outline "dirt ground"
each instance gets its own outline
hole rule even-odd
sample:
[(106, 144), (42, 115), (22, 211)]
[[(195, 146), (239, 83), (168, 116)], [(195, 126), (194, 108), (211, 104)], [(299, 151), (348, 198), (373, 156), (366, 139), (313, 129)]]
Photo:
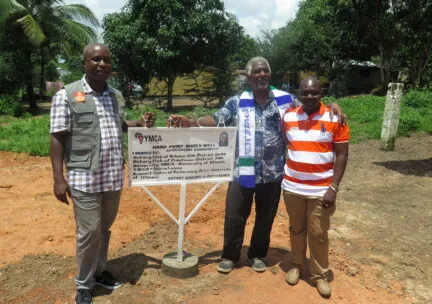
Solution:
[[(284, 276), (290, 265), (290, 252), (287, 215), (282, 201), (273, 227), (271, 247), (265, 262), (270, 266), (265, 273), (257, 274), (247, 265), (246, 252), (254, 218), (252, 214), (248, 222), (244, 253), (239, 266), (228, 275), (218, 274), (215, 267), (219, 259), (223, 236), (224, 204), (226, 185), (218, 189), (185, 228), (184, 250), (199, 256), (199, 275), (189, 279), (178, 279), (165, 276), (161, 271), (161, 260), (164, 254), (175, 251), (177, 244), (177, 226), (151, 199), (141, 188), (125, 188), (118, 217), (112, 230), (109, 268), (128, 284), (110, 294), (100, 289), (95, 290), (94, 303), (289, 303), (294, 304), (307, 303), (316, 304), (323, 303), (358, 304), (381, 303), (432, 303), (432, 202), (431, 198), (432, 178), (432, 135), (416, 135), (409, 138), (399, 138), (394, 152), (380, 152), (378, 140), (351, 145), (349, 163), (338, 198), (336, 214), (332, 217), (330, 262), (332, 270), (332, 298), (322, 299), (308, 280), (301, 280), (297, 286), (292, 287), (285, 283)], [(72, 207), (60, 204), (52, 194), (52, 177), (49, 159), (0, 151), (0, 303), (73, 303), (75, 291), (72, 279), (75, 273), (74, 251), (75, 247), (75, 232)], [(176, 215), (179, 196), (179, 186), (155, 186), (149, 189)], [(211, 188), (213, 184), (194, 184), (187, 187), (187, 207), (190, 211)]]

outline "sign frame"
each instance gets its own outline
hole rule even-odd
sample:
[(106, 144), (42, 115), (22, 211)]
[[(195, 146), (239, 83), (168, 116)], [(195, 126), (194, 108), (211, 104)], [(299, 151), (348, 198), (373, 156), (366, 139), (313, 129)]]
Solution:
[[(182, 263), (184, 254), (183, 250), (184, 228), (185, 224), (192, 218), (204, 204), (211, 195), (222, 183), (233, 179), (233, 175), (235, 156), (235, 150), (237, 143), (237, 127), (176, 128), (128, 128), (128, 135), (129, 176), (129, 186), (140, 186), (151, 198), (178, 226), (177, 262)], [(196, 178), (185, 181), (184, 179), (143, 182), (133, 182), (133, 158), (136, 146), (132, 143), (134, 139), (140, 141), (136, 133), (140, 133), (144, 142), (144, 135), (152, 135), (152, 141), (160, 143), (163, 139), (155, 136), (158, 132), (176, 134), (174, 142), (168, 142), (174, 145), (179, 146), (178, 138), (185, 133), (188, 135), (187, 144), (181, 140), (181, 145), (198, 145), (197, 148), (215, 148), (215, 136), (210, 136), (207, 132), (216, 132), (219, 138), (217, 150), (221, 149), (230, 157), (228, 163), (222, 163), (226, 166), (228, 165), (230, 170), (228, 176), (202, 179)], [(147, 186), (158, 185), (171, 185), (173, 184), (180, 184), (179, 213), (177, 219), (151, 191)], [(217, 182), (205, 195), (187, 216), (185, 215), (186, 203), (186, 188), (188, 183), (207, 183), (210, 182)], [(209, 141), (210, 138), (214, 141), (209, 143), (214, 146), (204, 146), (203, 142)], [(223, 132), (227, 135), (226, 141), (221, 138)], [(209, 137), (203, 139), (203, 135)], [(202, 133), (198, 137), (197, 133)], [(167, 152), (168, 158), (170, 154)]]

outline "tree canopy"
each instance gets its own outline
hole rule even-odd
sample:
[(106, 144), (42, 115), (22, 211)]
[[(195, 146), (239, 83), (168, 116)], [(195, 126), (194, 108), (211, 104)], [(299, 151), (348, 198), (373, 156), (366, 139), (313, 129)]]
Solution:
[(167, 110), (172, 111), (172, 89), (176, 77), (204, 67), (211, 66), (226, 68), (225, 59), (239, 48), (242, 35), (242, 29), (233, 15), (225, 12), (223, 2), (219, 0), (166, 1), (162, 0), (130, 0), (123, 9), (123, 12), (111, 14), (105, 17), (103, 22), (104, 34), (104, 40), (109, 46), (120, 69), (129, 79), (146, 84), (152, 76), (167, 82), (168, 98)]
[(76, 52), (80, 52), (87, 43), (97, 40), (97, 35), (94, 27), (99, 25), (98, 20), (88, 7), (80, 4), (71, 4), (65, 5), (63, 0), (3, 0), (1, 5), (0, 20), (3, 26), (4, 33), (0, 48), (5, 51), (15, 52), (14, 59), (22, 68), (17, 70), (21, 75), (27, 88), (27, 94), (31, 108), (36, 108), (33, 89), (34, 85), (34, 76), (33, 71), (35, 62), (39, 61), (41, 69), (40, 80), (42, 94), (44, 85), (44, 67), (47, 62), (56, 55), (68, 56)]
[(380, 66), (382, 88), (386, 88), (388, 82), (396, 79), (398, 70), (407, 70), (409, 74), (409, 81), (414, 85), (420, 84), (422, 77), (430, 67), (432, 28), (430, 21), (432, 16), (432, 2), (425, 0), (415, 0), (411, 1), (395, 0), (366, 1), (362, 0), (305, 0), (300, 3), (295, 19), (287, 22), (286, 26), (274, 31), (264, 32), (260, 40), (260, 44), (273, 66), (276, 66), (275, 77), (285, 71), (313, 70), (320, 75), (325, 75), (332, 79), (343, 77), (343, 72), (349, 60), (363, 61), (372, 60)]

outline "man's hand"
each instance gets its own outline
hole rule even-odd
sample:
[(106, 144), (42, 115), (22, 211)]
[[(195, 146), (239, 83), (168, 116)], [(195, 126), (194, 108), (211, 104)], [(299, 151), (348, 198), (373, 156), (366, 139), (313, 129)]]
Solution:
[(322, 207), (324, 208), (328, 208), (332, 207), (335, 203), (336, 199), (336, 192), (329, 187), (327, 191), (324, 195), (323, 198), (323, 202)]
[(346, 116), (343, 112), (343, 109), (336, 103), (331, 103), (326, 105), (330, 110), (330, 117), (331, 121), (333, 119), (333, 115), (337, 115), (339, 119), (338, 122), (342, 125), (346, 125)]
[(187, 128), (191, 127), (191, 120), (190, 120), (186, 117), (182, 115), (170, 115), (168, 118), (167, 123), (167, 127), (176, 127)]
[(57, 199), (61, 202), (66, 204), (69, 205), (69, 203), (67, 197), (67, 196), (71, 197), (70, 189), (65, 179), (63, 178), (58, 179), (60, 180), (54, 180), (54, 194)]
[(142, 127), (146, 127), (149, 128), (154, 126), (154, 123), (156, 119), (155, 115), (151, 112), (146, 112), (148, 113), (143, 114), (140, 120), (140, 124)]

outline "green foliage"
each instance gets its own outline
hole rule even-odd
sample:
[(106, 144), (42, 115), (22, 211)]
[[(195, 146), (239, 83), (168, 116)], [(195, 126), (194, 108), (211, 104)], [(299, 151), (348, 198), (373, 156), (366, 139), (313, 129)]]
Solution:
[(182, 111), (179, 111), (178, 114), (188, 116), (186, 117), (194, 118), (198, 118), (206, 115), (210, 115), (214, 113), (217, 109), (212, 108), (200, 107), (196, 107), (191, 110), (187, 111), (186, 110)]
[(13, 59), (13, 52), (2, 51), (0, 54), (0, 94), (8, 93), (8, 94), (12, 93), (18, 89), (19, 78), (14, 68)]
[(419, 130), (422, 124), (422, 116), (419, 112), (418, 110), (407, 107), (403, 107), (401, 110), (398, 131), (398, 136), (409, 136), (409, 134), (418, 130)]
[[(358, 142), (367, 139), (380, 139), (382, 126), (386, 97), (373, 96), (369, 95), (365, 95), (352, 98), (343, 98), (339, 99), (331, 98), (325, 98), (325, 103), (333, 102), (337, 102), (344, 110), (348, 117), (348, 124), (351, 130), (352, 142)], [(400, 112), (400, 119), (398, 129), (398, 136), (408, 136), (412, 133), (422, 131), (432, 133), (432, 120), (429, 118), (432, 117), (432, 91), (411, 91), (403, 96)]]
[(229, 96), (234, 94), (233, 86), (234, 76), (232, 72), (233, 68), (227, 60), (223, 68), (215, 68), (199, 71), (194, 71), (193, 73), (186, 75), (186, 79), (191, 81), (191, 84), (186, 84), (184, 91), (187, 94), (196, 95), (195, 99), (202, 101), (205, 108), (211, 101), (218, 99), (220, 104)]
[(14, 63), (14, 72), (19, 75), (18, 79), (20, 87), (26, 87), (29, 104), (32, 109), (37, 108), (34, 96), (34, 77), (33, 72), (36, 66), (40, 66), (40, 73), (38, 82), (41, 94), (43, 93), (45, 80), (44, 69), (45, 64), (57, 55), (61, 55), (65, 58), (74, 53), (80, 52), (87, 43), (97, 40), (98, 36), (95, 29), (99, 24), (97, 18), (86, 6), (79, 4), (64, 4), (63, 0), (30, 1), (26, 0), (1, 0), (4, 2), (0, 11), (0, 30), (4, 27), (4, 33), (3, 46), (0, 42), (0, 50), (5, 49), (14, 53), (14, 57), (18, 57)]
[(241, 39), (240, 44), (240, 48), (232, 55), (231, 59), (236, 69), (244, 69), (246, 65), (249, 60), (250, 59), (256, 56), (262, 55), (260, 49), (260, 47), (257, 41), (248, 35), (244, 34)]
[(69, 74), (62, 76), (62, 81), (66, 84), (72, 83), (73, 82), (82, 78), (84, 73), (82, 60), (80, 56), (72, 56), (68, 58), (67, 58), (64, 64), (63, 65), (65, 70), (69, 71), (70, 74)]
[(242, 30), (234, 16), (224, 11), (223, 2), (219, 0), (207, 1), (201, 1), (129, 0), (122, 13), (109, 14), (104, 19), (104, 40), (108, 45), (120, 70), (126, 75), (125, 81), (147, 84), (152, 75), (166, 81), (168, 99), (167, 110), (172, 111), (172, 90), (176, 77), (209, 66), (225, 70), (225, 58), (229, 57), (239, 46), (241, 40)]
[(410, 132), (419, 131), (424, 131), (432, 134), (432, 120), (429, 118), (432, 117), (432, 91), (428, 90), (411, 90), (403, 96), (402, 102), (400, 123), (398, 130), (398, 135), (403, 136), (408, 136)]
[(424, 91), (412, 90), (408, 92), (403, 96), (402, 102), (404, 106), (416, 109), (422, 108), (426, 108), (432, 106), (432, 91)]
[(369, 139), (380, 139), (382, 125), (385, 102), (385, 97), (380, 97), (368, 95), (358, 96), (359, 97), (337, 99), (333, 98), (324, 98), (325, 103), (332, 102), (336, 102), (343, 108), (344, 112), (348, 117), (348, 122), (351, 132), (351, 142), (354, 143)]
[(55, 62), (52, 60), (50, 61), (49, 61), (45, 68), (47, 69), (45, 70), (46, 76), (46, 80), (51, 82), (56, 81), (59, 77), (60, 76), (57, 70), (57, 66)]
[(2, 95), (4, 96), (0, 96), (0, 115), (7, 115), (17, 117), (21, 116), (23, 114), (23, 110), (21, 105), (19, 101), (17, 100), (16, 96), (10, 95)]
[[(49, 130), (49, 115), (34, 117), (27, 113), (21, 118), (15, 118), (11, 116), (0, 116), (0, 150), (6, 150), (18, 152), (24, 152), (33, 155), (45, 156), (49, 155), (49, 143), (50, 139)], [(343, 108), (344, 112), (348, 117), (348, 122), (351, 132), (351, 143), (356, 143), (370, 139), (379, 139), (381, 134), (383, 115), (385, 104), (385, 97), (366, 95), (361, 96), (337, 99), (333, 97), (328, 97), (324, 99), (324, 103), (336, 102)], [(408, 136), (413, 132), (427, 132), (432, 133), (432, 106), (428, 104), (423, 107), (413, 107), (403, 104), (401, 108), (401, 116), (399, 125), (398, 136)], [(156, 114), (156, 127), (166, 127), (167, 119), (170, 114), (162, 110), (156, 109), (150, 105), (140, 105), (126, 110), (126, 120), (138, 120), (143, 113), (150, 112)], [(191, 110), (181, 109), (176, 112), (177, 114), (184, 115), (191, 118), (197, 118), (214, 113), (217, 109), (213, 108), (196, 107)], [(430, 92), (411, 92), (411, 94), (430, 94)], [(124, 137), (126, 145), (126, 134)]]
[(126, 108), (126, 120), (138, 120), (140, 119), (142, 114), (149, 112), (151, 112), (155, 115), (156, 119), (155, 123), (157, 127), (165, 127), (169, 114), (162, 110), (154, 108), (153, 106), (149, 105), (138, 105), (140, 106), (135, 106), (132, 108)]
[(83, 77), (83, 73), (70, 73), (72, 74), (65, 75), (61, 78), (64, 84), (68, 84), (76, 81), (82, 78)]
[(13, 120), (8, 124), (3, 126), (0, 129), (0, 150), (4, 150), (16, 152), (22, 152), (37, 156), (49, 156), (49, 144), (50, 140), (49, 129), (49, 116), (47, 115), (39, 117), (32, 117), (28, 115), (23, 118), (24, 119)]
[[(160, 109), (155, 108), (151, 105), (136, 105), (130, 109), (126, 109), (126, 120), (136, 120), (140, 119), (141, 115), (147, 112), (151, 112), (155, 115), (156, 119), (155, 123), (157, 127), (166, 127), (167, 121), (170, 114)], [(177, 110), (175, 114), (184, 115), (190, 118), (197, 118), (205, 115), (209, 115), (215, 112), (217, 109), (198, 106), (192, 109), (193, 110), (187, 109)]]
[[(415, 85), (425, 85), (432, 79), (431, 74), (432, 50), (430, 43), (432, 36), (432, 2), (427, 0), (405, 1), (398, 0), (394, 1), (382, 0), (377, 1), (339, 0), (305, 0), (300, 2), (296, 17), (288, 22), (285, 26), (275, 30), (264, 31), (259, 39), (259, 47), (262, 55), (268, 59), (272, 67), (273, 78), (276, 82), (280, 81), (285, 73), (297, 73), (308, 70), (315, 72), (319, 76), (327, 76), (331, 82), (340, 83), (344, 78), (342, 66), (350, 60), (362, 61), (378, 59), (375, 63), (382, 69), (380, 83), (385, 89), (389, 80), (394, 80), (394, 74), (403, 69), (409, 76), (408, 81)], [(338, 91), (344, 93), (343, 86)]]

